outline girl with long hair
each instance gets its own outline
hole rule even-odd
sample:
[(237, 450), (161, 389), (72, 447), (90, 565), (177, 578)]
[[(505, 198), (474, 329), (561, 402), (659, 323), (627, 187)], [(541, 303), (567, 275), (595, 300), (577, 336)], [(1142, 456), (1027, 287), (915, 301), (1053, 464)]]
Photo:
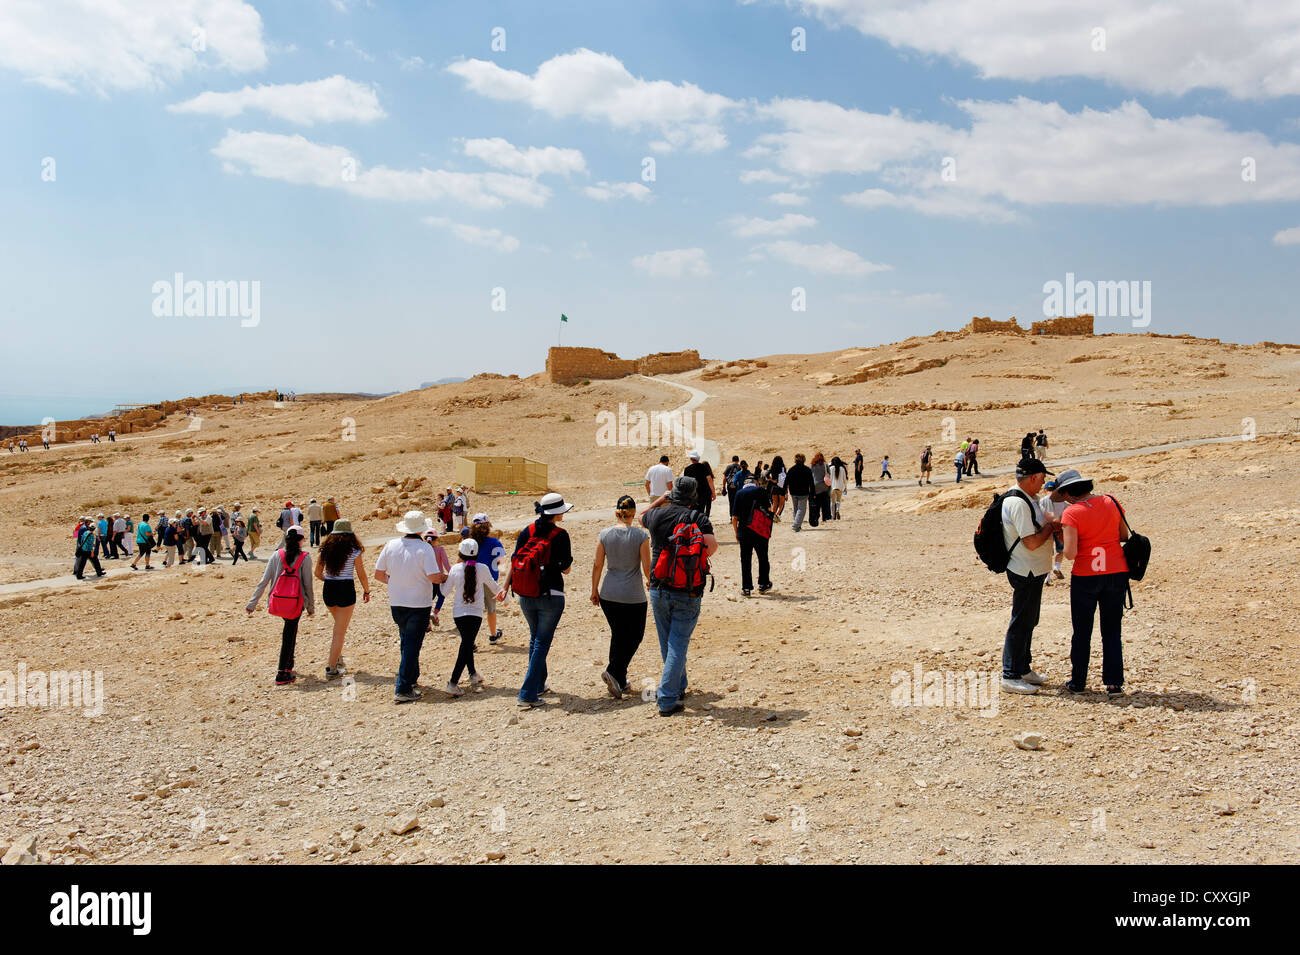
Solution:
[(458, 697), (464, 694), (458, 683), (462, 674), (468, 668), (471, 686), (482, 684), (484, 680), (476, 669), (474, 658), (475, 641), (483, 621), (485, 595), (501, 595), (501, 588), (478, 562), (479, 544), (471, 537), (461, 541), (458, 552), (459, 560), (452, 568), (445, 581), (439, 585), (442, 593), (453, 598), (453, 619), (461, 638), (459, 652), (449, 680), (444, 690), (449, 696)]
[(315, 572), (316, 578), (323, 581), (322, 598), (333, 619), (332, 643), (325, 672), (327, 679), (338, 677), (347, 672), (341, 655), (344, 639), (355, 609), (357, 599), (355, 582), (359, 580), (362, 586), (363, 602), (369, 603), (370, 589), (363, 558), (365, 548), (352, 529), (350, 521), (341, 518), (335, 522), (333, 531), (327, 535), (320, 544), (319, 557)]
[[(286, 531), (284, 545), (274, 553), (268, 562), (263, 575), (246, 607), (248, 614), (252, 615), (266, 587), (272, 586), (272, 595), (268, 599), (268, 610), (283, 618), (282, 643), (275, 683), (278, 687), (292, 684), (298, 678), (293, 668), (298, 626), (304, 609), (308, 616), (314, 615), (314, 602), (311, 555), (303, 551), (302, 543), (306, 535), (301, 526), (293, 525)], [(296, 613), (277, 604), (275, 596), (280, 589), (281, 573), (297, 577), (300, 594)]]

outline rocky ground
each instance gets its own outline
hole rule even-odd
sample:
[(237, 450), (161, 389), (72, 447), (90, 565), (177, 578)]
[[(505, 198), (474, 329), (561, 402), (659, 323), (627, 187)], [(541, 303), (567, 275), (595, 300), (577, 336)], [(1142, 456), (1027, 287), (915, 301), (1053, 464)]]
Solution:
[[(102, 582), (0, 593), (1, 669), (102, 671), (103, 713), (47, 705), (0, 709), (0, 852), (8, 861), (103, 862), (727, 861), (732, 862), (1298, 862), (1296, 632), (1293, 623), (1298, 435), (1291, 434), (1300, 351), (1143, 336), (1061, 340), (942, 336), (821, 356), (775, 356), (673, 377), (709, 391), (701, 429), (727, 453), (768, 460), (773, 452), (892, 453), (896, 482), (849, 492), (842, 520), (797, 534), (781, 523), (773, 536), (774, 594), (747, 600), (739, 595), (738, 548), (726, 534), (692, 646), (687, 712), (662, 720), (651, 701), (609, 699), (599, 679), (608, 640), (602, 614), (587, 601), (594, 536), (626, 483), (639, 481), (659, 449), (597, 446), (593, 411), (673, 408), (681, 391), (642, 378), (567, 387), (490, 377), (375, 401), (249, 405), (206, 418), (200, 433), (0, 459), (0, 583), (17, 584), (68, 572), (71, 522), (83, 511), (256, 501), (271, 518), (282, 500), (334, 494), (351, 517), (397, 503), (388, 479), (427, 478), (400, 506), (451, 480), (456, 441), (548, 461), (552, 485), (578, 504), (568, 605), (551, 656), (552, 692), (543, 708), (519, 713), (512, 704), (524, 667), (525, 626), (512, 604), (504, 614), (505, 646), (479, 646), (486, 686), (455, 700), (438, 693), (455, 658), (455, 629), (445, 625), (425, 643), (422, 701), (398, 708), (390, 702), (398, 646), (381, 585), (355, 616), (345, 652), (353, 681), (323, 680), (330, 621), (323, 608), (301, 628), (296, 686), (272, 686), (279, 630), (265, 612), (243, 612), (261, 564), (116, 575)], [(1062, 696), (1069, 651), (1068, 587), (1047, 590), (1033, 661), (1049, 682), (1038, 697), (997, 696), (981, 705), (900, 705), (915, 673), (996, 674), (1009, 604), (1007, 584), (976, 562), (969, 540), (982, 505), (1011, 479), (994, 475), (956, 488), (943, 465), (962, 436), (981, 437), (984, 469), (1006, 468), (1025, 430), (1047, 428), (1055, 458), (1247, 432), (1255, 439), (1110, 458), (1084, 466), (1154, 541), (1155, 559), (1124, 623), (1128, 695), (1112, 701), (1099, 691), (1099, 640), (1087, 695)], [(523, 497), (476, 494), (472, 503), (508, 525), (528, 513)], [(634, 686), (653, 685), (660, 664), (652, 627), (630, 670)], [(916, 488), (913, 461), (925, 442), (936, 446), (938, 485)], [(391, 533), (388, 517), (360, 523), (366, 538)]]

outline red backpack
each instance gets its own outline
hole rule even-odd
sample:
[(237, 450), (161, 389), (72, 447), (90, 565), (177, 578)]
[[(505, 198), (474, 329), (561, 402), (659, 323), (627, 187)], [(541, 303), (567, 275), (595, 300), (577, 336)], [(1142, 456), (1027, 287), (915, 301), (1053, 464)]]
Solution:
[(664, 547), (660, 550), (653, 571), (653, 578), (669, 589), (691, 591), (702, 590), (705, 578), (709, 576), (709, 566), (702, 533), (697, 524), (683, 522), (677, 524)]
[(306, 556), (305, 552), (300, 553), (297, 560), (290, 568), (285, 566), (286, 552), (282, 548), (279, 552), (282, 570), (271, 591), (268, 602), (268, 610), (270, 614), (287, 619), (298, 619), (303, 612), (305, 600), (298, 572), (301, 565)]
[(541, 578), (544, 569), (550, 558), (552, 533), (538, 537), (535, 522), (527, 527), (529, 539), (517, 549), (511, 559), (510, 586), (519, 596), (538, 597), (542, 594)]

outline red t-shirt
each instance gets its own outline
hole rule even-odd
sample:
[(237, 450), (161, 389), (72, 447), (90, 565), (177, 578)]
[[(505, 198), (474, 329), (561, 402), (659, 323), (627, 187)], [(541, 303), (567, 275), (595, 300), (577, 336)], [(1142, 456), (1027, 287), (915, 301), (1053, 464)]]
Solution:
[(1076, 575), (1086, 576), (1128, 572), (1128, 567), (1121, 547), (1120, 530), (1122, 519), (1118, 507), (1109, 496), (1097, 495), (1068, 506), (1061, 519), (1062, 525), (1075, 527), (1078, 534), (1078, 548), (1072, 571)]

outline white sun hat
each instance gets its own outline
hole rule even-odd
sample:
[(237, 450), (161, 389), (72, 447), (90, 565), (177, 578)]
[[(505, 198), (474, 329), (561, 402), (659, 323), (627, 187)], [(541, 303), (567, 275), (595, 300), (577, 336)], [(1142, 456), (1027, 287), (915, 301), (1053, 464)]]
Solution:
[(565, 503), (564, 498), (558, 493), (552, 492), (543, 496), (539, 503), (539, 512), (548, 515), (556, 515), (565, 513), (573, 508), (574, 505)]
[(433, 528), (433, 520), (425, 517), (424, 513), (418, 509), (405, 513), (403, 520), (395, 525), (397, 530), (404, 535), (411, 534), (421, 534)]

